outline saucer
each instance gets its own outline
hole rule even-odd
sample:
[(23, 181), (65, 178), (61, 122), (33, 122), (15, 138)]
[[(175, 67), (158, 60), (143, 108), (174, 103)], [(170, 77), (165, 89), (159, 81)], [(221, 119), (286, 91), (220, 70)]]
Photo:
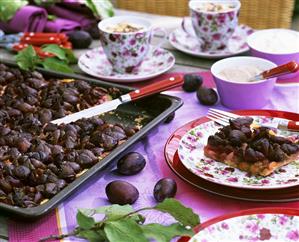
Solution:
[(175, 59), (173, 55), (168, 51), (164, 49), (160, 48), (156, 49), (154, 53), (151, 50), (137, 69), (131, 73), (118, 73), (114, 71), (112, 65), (108, 60), (106, 56), (102, 47), (98, 47), (90, 50), (80, 56), (78, 63), (80, 69), (84, 72), (88, 74), (101, 79), (110, 81), (115, 82), (136, 82), (141, 81), (155, 77), (167, 71), (172, 68), (175, 63)]
[(220, 58), (227, 57), (240, 54), (249, 51), (249, 47), (246, 42), (247, 38), (250, 34), (254, 32), (254, 30), (248, 26), (244, 25), (238, 25), (229, 41), (227, 47), (221, 50), (217, 51), (203, 51), (196, 37), (191, 23), (191, 18), (186, 18), (185, 25), (189, 33), (193, 33), (192, 35), (185, 32), (181, 27), (176, 29), (170, 33), (169, 37), (169, 41), (173, 47), (185, 53), (195, 56), (212, 59), (215, 58)]

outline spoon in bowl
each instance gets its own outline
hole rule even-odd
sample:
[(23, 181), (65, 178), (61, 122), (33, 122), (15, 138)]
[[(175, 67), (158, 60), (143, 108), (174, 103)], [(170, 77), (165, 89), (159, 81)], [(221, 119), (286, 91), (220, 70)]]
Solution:
[(248, 81), (253, 82), (271, 78), (277, 77), (288, 74), (296, 72), (299, 70), (299, 64), (294, 61), (292, 61), (287, 63), (265, 71), (249, 79), (251, 80)]

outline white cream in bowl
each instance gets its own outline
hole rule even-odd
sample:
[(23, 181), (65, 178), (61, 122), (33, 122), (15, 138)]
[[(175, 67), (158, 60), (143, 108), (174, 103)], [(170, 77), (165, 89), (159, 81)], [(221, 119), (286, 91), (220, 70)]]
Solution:
[(240, 65), (236, 68), (237, 67), (228, 67), (221, 70), (218, 74), (219, 78), (224, 79), (222, 80), (227, 80), (235, 82), (248, 82), (255, 76), (265, 71), (265, 68), (262, 68), (259, 66), (251, 64), (253, 65), (242, 64), (244, 65)]
[(248, 45), (252, 48), (259, 51), (267, 53), (276, 54), (284, 54), (295, 53), (299, 52), (299, 32), (287, 29), (268, 29), (257, 31), (249, 36), (247, 40)]

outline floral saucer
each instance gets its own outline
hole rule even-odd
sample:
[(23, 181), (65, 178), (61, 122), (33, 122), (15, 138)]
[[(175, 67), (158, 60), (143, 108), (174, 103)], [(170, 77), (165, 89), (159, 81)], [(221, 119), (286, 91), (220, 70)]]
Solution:
[(245, 210), (215, 218), (208, 221), (194, 228), (197, 233), (191, 239), (184, 237), (179, 240), (179, 242), (183, 242), (187, 241), (192, 242), (232, 242), (230, 241), (239, 242), (257, 242), (261, 241), (278, 242), (288, 242), (299, 241), (299, 209), (281, 208), (261, 208), (255, 209)]
[[(279, 189), (299, 185), (299, 158), (293, 162), (277, 170), (269, 176), (265, 177), (259, 176), (251, 176), (247, 173), (236, 168), (233, 168), (223, 163), (205, 157), (203, 149), (207, 142), (208, 137), (216, 133), (220, 126), (211, 121), (203, 123), (188, 131), (182, 138), (179, 143), (178, 154), (180, 159), (184, 166), (194, 174), (205, 180), (222, 185), (245, 189)], [(295, 140), (299, 139), (298, 133), (286, 131), (277, 130), (277, 134), (282, 136), (291, 137)], [(258, 116), (251, 116), (259, 123), (264, 123), (271, 122), (273, 118), (272, 117)]]
[[(240, 54), (249, 51), (249, 48), (246, 42), (247, 38), (250, 34), (254, 32), (253, 29), (248, 26), (244, 25), (239, 25), (236, 29), (229, 41), (228, 45), (225, 49), (217, 51), (203, 51), (196, 37), (192, 26), (190, 18), (186, 18), (185, 27), (188, 31), (187, 34), (181, 27), (177, 29), (170, 33), (169, 37), (169, 41), (173, 47), (185, 53), (195, 56), (212, 59), (215, 58), (220, 58), (227, 57)], [(189, 34), (190, 32), (194, 34)]]
[(78, 63), (80, 69), (88, 74), (99, 78), (104, 80), (108, 80), (114, 82), (136, 82), (141, 81), (155, 77), (167, 71), (172, 68), (175, 62), (174, 56), (168, 51), (164, 49), (160, 48), (154, 51), (150, 51), (141, 64), (136, 70), (131, 73), (127, 73), (121, 74), (114, 71), (111, 64), (108, 60), (104, 52), (102, 47), (98, 47), (88, 51), (80, 56)]

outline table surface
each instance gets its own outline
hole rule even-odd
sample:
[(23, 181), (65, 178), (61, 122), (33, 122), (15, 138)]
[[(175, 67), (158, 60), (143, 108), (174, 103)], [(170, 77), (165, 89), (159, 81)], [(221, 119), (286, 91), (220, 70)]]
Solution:
[[(210, 66), (217, 60), (201, 59), (203, 58), (193, 57), (183, 53), (176, 50), (166, 41), (162, 46), (162, 47), (172, 52), (176, 59), (176, 63), (174, 67), (169, 72), (196, 72), (206, 70), (210, 68)], [(118, 15), (126, 15), (131, 14), (138, 15), (144, 17), (148, 17), (152, 21), (155, 26), (163, 27), (169, 33), (174, 29), (180, 26), (182, 19), (178, 17), (164, 16), (150, 14), (130, 11), (124, 10), (117, 10), (116, 13)], [(0, 242), (4, 242), (8, 240), (8, 232), (7, 228), (6, 219), (0, 215)], [(14, 55), (6, 50), (0, 49), (0, 59), (10, 60), (14, 60)], [(298, 30), (299, 30), (299, 16), (294, 19), (292, 28)], [(94, 48), (100, 45), (98, 40), (94, 40), (89, 48), (90, 49)], [(75, 50), (74, 52), (77, 57), (84, 53), (87, 49), (81, 50)], [(86, 75), (75, 65), (73, 67), (76, 73), (79, 74)], [(161, 40), (158, 36), (154, 39), (154, 43)]]

